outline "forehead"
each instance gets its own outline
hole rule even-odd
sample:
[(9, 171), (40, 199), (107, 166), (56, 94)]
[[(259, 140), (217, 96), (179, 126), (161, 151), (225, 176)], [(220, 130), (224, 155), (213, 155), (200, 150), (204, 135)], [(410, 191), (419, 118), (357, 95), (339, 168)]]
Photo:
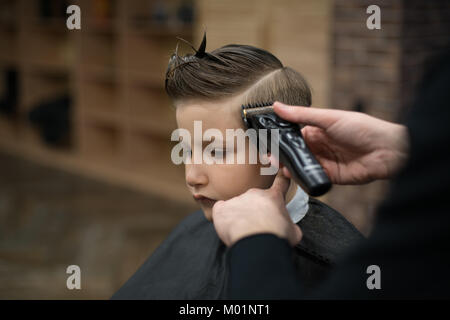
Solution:
[(202, 125), (203, 129), (216, 128), (222, 131), (232, 128), (233, 129), (243, 128), (243, 124), (240, 112), (242, 100), (240, 96), (234, 96), (232, 97), (215, 101), (199, 100), (193, 100), (181, 102), (176, 105), (176, 114), (177, 122), (179, 127), (189, 129), (193, 127), (195, 121), (202, 121)]

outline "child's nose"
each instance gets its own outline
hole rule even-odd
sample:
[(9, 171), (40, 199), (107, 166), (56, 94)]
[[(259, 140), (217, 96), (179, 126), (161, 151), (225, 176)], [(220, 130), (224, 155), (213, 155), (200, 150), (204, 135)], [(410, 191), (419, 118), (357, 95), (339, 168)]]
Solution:
[(186, 182), (189, 186), (193, 187), (197, 187), (202, 185), (206, 185), (208, 182), (208, 178), (202, 164), (186, 164), (185, 167), (185, 176)]

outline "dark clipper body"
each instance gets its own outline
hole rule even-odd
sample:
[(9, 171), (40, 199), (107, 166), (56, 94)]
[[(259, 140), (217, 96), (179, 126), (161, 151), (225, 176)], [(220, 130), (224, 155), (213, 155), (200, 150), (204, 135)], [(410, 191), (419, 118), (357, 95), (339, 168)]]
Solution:
[[(247, 127), (257, 130), (262, 129), (267, 129), (267, 136), (268, 140), (265, 142), (271, 141), (271, 129), (279, 129), (279, 161), (287, 167), (292, 175), (293, 179), (311, 196), (319, 196), (324, 194), (331, 189), (331, 183), (327, 175), (320, 164), (315, 158), (306, 145), (298, 125), (282, 119), (275, 114), (272, 107), (272, 103), (268, 104), (248, 105), (243, 105), (241, 113), (244, 122)], [(265, 145), (270, 153), (270, 142)]]

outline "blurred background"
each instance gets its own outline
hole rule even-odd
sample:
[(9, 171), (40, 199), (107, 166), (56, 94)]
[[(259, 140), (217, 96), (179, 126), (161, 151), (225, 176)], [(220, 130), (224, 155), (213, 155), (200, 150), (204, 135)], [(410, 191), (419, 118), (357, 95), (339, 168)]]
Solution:
[[(5, 299), (88, 299), (109, 298), (136, 270), (180, 220), (197, 208), (185, 186), (183, 168), (170, 162), (170, 133), (176, 127), (174, 113), (164, 92), (164, 75), (168, 60), (175, 48), (178, 36), (198, 46), (205, 28), (207, 32), (207, 52), (228, 43), (251, 44), (271, 51), (287, 66), (293, 67), (305, 76), (313, 89), (313, 106), (355, 110), (396, 122), (408, 108), (419, 81), (431, 58), (448, 46), (450, 37), (450, 1), (279, 0), (127, 0), (0, 0), (0, 298)], [(371, 233), (376, 206), (389, 187), (387, 182), (380, 181), (363, 186), (334, 186), (331, 192), (320, 199), (338, 210), (366, 236)], [(82, 290), (68, 290), (66, 268), (73, 264), (79, 265), (82, 272)], [(81, 7), (81, 30), (68, 30), (66, 9), (72, 3)], [(381, 8), (381, 30), (368, 30), (366, 8), (374, 3)], [(181, 53), (190, 51), (189, 46), (181, 45)]]

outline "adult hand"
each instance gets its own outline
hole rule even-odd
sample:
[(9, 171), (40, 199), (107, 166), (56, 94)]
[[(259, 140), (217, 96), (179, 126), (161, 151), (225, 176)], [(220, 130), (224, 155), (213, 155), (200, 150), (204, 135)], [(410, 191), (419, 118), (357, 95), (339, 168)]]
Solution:
[(271, 233), (288, 240), (291, 245), (297, 244), (302, 239), (302, 233), (299, 227), (293, 223), (286, 209), (285, 196), (290, 184), (289, 179), (282, 175), (281, 170), (276, 177), (272, 186), (268, 189), (250, 189), (246, 192), (238, 196), (226, 201), (217, 201), (214, 205), (212, 211), (212, 217), (215, 229), (219, 237), (227, 246), (231, 246), (240, 239), (254, 234)]
[[(278, 102), (274, 102), (274, 111), (282, 118), (305, 126), (302, 130), (303, 138), (311, 151), (327, 173), (332, 183), (337, 184), (363, 184), (378, 179), (386, 179), (392, 177), (402, 166), (408, 157), (409, 139), (406, 127), (401, 125), (378, 119), (363, 113), (339, 110), (292, 106), (288, 106)], [(292, 176), (284, 166), (283, 171), (286, 176)]]

